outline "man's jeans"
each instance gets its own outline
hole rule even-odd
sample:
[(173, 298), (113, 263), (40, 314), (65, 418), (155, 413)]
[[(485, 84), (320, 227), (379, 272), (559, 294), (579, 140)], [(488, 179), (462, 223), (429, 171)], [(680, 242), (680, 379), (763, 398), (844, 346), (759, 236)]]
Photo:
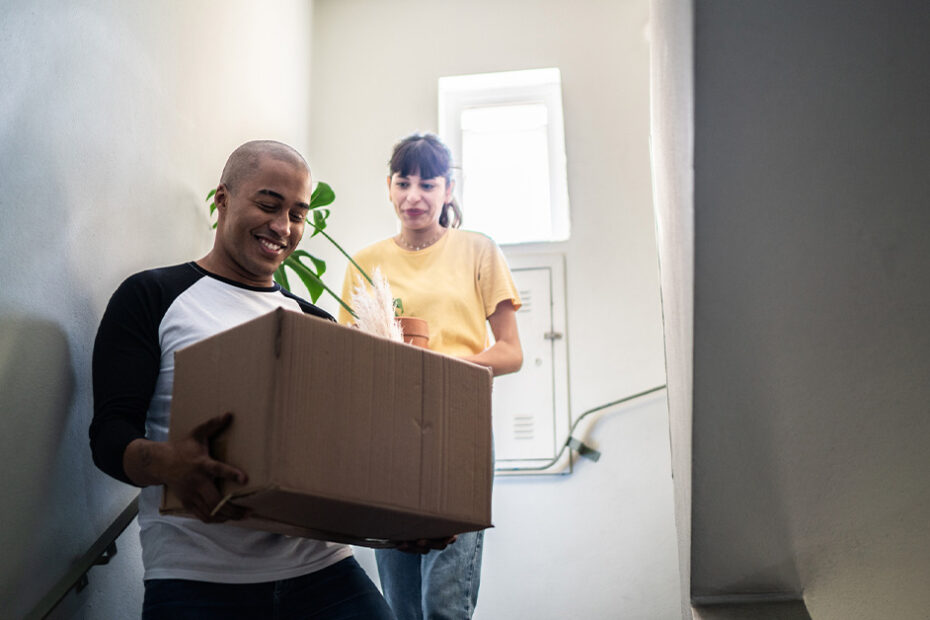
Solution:
[(145, 595), (142, 616), (143, 620), (278, 620), (296, 619), (341, 620), (394, 620), (393, 615), (377, 589), (355, 560), (350, 557), (319, 571), (303, 576), (280, 581), (251, 584), (225, 584), (173, 579), (149, 580), (145, 582)]
[(463, 620), (471, 618), (476, 605), (480, 580), (483, 537), (484, 531), (460, 534), (455, 542), (443, 550), (422, 555), (389, 549), (376, 550), (377, 565), (384, 595), (398, 620)]

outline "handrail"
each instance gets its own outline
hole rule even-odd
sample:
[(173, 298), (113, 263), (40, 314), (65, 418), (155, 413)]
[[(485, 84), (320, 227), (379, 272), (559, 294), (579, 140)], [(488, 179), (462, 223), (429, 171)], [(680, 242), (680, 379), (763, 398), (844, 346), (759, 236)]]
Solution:
[[(137, 515), (139, 498), (138, 493), (85, 554), (74, 563), (66, 575), (62, 577), (43, 599), (35, 606), (31, 613), (26, 616), (26, 620), (42, 620), (48, 617), (68, 594), (73, 589), (79, 592), (88, 584), (87, 574), (94, 566), (107, 564), (117, 552), (115, 542)], [(665, 388), (664, 384), (605, 404), (586, 411), (576, 419), (569, 432), (569, 437), (556, 457), (551, 461), (542, 467), (513, 469), (501, 469), (497, 471), (543, 471), (558, 461), (566, 448), (578, 450), (576, 446), (571, 444), (572, 434), (582, 419), (589, 415), (658, 391)]]
[(41, 620), (47, 618), (72, 590), (79, 592), (88, 584), (87, 574), (93, 566), (106, 564), (117, 553), (115, 541), (135, 518), (138, 513), (138, 504), (139, 498), (138, 493), (120, 514), (90, 548), (73, 564), (71, 568), (39, 602), (26, 617), (27, 620)]
[(573, 436), (575, 430), (582, 420), (589, 415), (636, 399), (667, 388), (667, 383), (612, 401), (585, 411), (575, 421), (569, 430), (568, 437), (555, 457), (543, 465), (532, 467), (497, 468), (495, 472), (518, 473), (545, 471), (557, 463), (561, 458), (566, 449), (569, 449), (569, 458), (571, 458), (571, 450), (575, 450), (580, 455), (595, 461), (599, 459), (600, 453), (592, 449)]

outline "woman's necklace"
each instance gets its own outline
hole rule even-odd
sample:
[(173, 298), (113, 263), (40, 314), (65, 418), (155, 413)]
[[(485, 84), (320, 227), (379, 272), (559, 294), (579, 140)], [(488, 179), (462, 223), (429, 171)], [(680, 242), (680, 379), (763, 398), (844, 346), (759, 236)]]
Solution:
[(422, 244), (412, 244), (407, 241), (402, 231), (399, 237), (402, 246), (409, 250), (416, 251), (424, 249), (433, 245), (442, 237), (446, 230), (444, 227), (440, 227), (440, 229), (434, 237)]

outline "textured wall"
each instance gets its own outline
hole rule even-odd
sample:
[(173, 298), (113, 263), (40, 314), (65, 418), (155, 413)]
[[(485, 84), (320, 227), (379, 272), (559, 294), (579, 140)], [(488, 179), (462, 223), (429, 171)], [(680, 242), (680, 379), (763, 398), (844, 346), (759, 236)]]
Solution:
[[(202, 196), (216, 183), (227, 154), (241, 142), (258, 137), (278, 138), (306, 151), (308, 135), (311, 2), (279, 2), (271, 12), (249, 2), (103, 2), (50, 0), (42, 2), (6, 1), (0, 14), (0, 232), (0, 452), (5, 472), (0, 535), (0, 607), (8, 617), (20, 617), (94, 541), (128, 501), (134, 491), (97, 471), (89, 457), (87, 429), (91, 416), (90, 359), (96, 327), (110, 294), (124, 277), (139, 269), (197, 258), (208, 250), (212, 238)], [(103, 567), (92, 572), (88, 618), (118, 618), (141, 604), (141, 573), (135, 536), (125, 536), (119, 547), (125, 572), (117, 579)]]

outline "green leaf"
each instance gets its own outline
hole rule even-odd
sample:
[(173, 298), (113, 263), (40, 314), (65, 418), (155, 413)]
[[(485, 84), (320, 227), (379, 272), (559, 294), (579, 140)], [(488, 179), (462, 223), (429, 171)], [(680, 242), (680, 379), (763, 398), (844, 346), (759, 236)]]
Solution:
[[(216, 189), (212, 189), (206, 196), (205, 201), (210, 201), (209, 213), (212, 217), (217, 208), (215, 201), (210, 199), (216, 194)], [(218, 223), (214, 222), (211, 228), (216, 229)]]
[(311, 238), (315, 236), (326, 228), (326, 220), (329, 214), (329, 210), (327, 209), (312, 211), (313, 217), (312, 225), (313, 231), (310, 236)]
[(326, 262), (322, 259), (317, 258), (306, 251), (299, 248), (292, 253), (291, 257), (302, 265), (306, 266), (302, 259), (309, 259), (316, 269), (314, 273), (316, 276), (321, 277), (326, 271)]
[(308, 257), (313, 263), (316, 267), (316, 272), (318, 276), (322, 276), (326, 271), (326, 265), (325, 261), (309, 254)]
[(335, 199), (335, 194), (331, 187), (326, 183), (322, 181), (318, 183), (311, 196), (310, 205), (310, 209), (314, 209), (331, 204)]
[[(291, 266), (297, 274), (303, 278), (303, 274), (310, 278), (316, 280), (325, 292), (329, 294), (353, 317), (357, 316), (350, 306), (343, 301), (342, 298), (328, 287), (307, 267), (301, 263), (295, 261)], [(308, 285), (308, 292), (310, 288), (305, 279), (304, 281), (305, 285)], [(311, 300), (315, 302), (315, 298)]]
[(317, 274), (313, 273), (309, 268), (298, 260), (294, 259), (289, 265), (299, 277), (307, 289), (311, 302), (315, 302), (321, 296), (325, 289), (325, 287)]

